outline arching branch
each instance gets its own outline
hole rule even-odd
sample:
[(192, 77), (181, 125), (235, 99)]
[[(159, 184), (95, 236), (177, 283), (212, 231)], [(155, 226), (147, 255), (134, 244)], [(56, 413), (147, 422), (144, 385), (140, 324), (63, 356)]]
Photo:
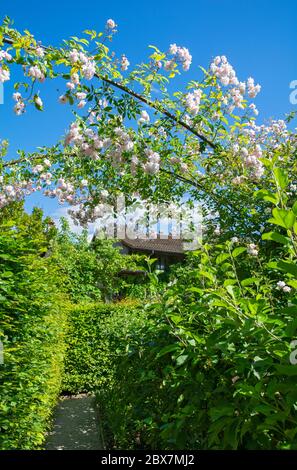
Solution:
[[(167, 117), (178, 125), (182, 127), (197, 137), (202, 141), (215, 150), (217, 146), (207, 138), (194, 129), (186, 123), (178, 118), (157, 102), (152, 101), (137, 93), (121, 83), (115, 81), (109, 78), (99, 74), (95, 74), (96, 78), (97, 78), (110, 85), (118, 89), (142, 102), (148, 106), (156, 110)], [(11, 44), (15, 41), (7, 37), (3, 39), (4, 43)], [(49, 51), (51, 49), (44, 46), (40, 46), (44, 49)]]
[(117, 88), (134, 97), (140, 101), (153, 108), (167, 117), (174, 122), (187, 130), (193, 134), (212, 148), (215, 149), (216, 145), (183, 121), (179, 119), (159, 104), (150, 100), (135, 92), (124, 85), (102, 76), (96, 74), (96, 77), (109, 84), (112, 86)]

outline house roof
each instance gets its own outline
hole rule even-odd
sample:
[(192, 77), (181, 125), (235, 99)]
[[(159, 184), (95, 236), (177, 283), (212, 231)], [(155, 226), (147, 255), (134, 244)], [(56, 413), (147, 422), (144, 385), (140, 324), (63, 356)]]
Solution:
[(183, 239), (177, 239), (171, 238), (163, 239), (159, 238), (155, 239), (130, 239), (126, 238), (121, 240), (122, 244), (132, 249), (142, 251), (157, 252), (161, 253), (178, 254), (184, 254), (183, 243)]

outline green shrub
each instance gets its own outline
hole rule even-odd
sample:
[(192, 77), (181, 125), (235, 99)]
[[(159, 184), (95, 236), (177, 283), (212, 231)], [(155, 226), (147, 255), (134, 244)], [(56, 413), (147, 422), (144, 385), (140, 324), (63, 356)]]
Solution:
[(45, 438), (45, 432), (49, 427), (53, 409), (61, 390), (61, 383), (63, 370), (64, 342), (64, 337), (66, 326), (66, 312), (56, 304), (49, 312), (40, 312), (34, 319), (30, 319), (22, 329), (23, 339), (20, 334), (15, 334), (12, 340), (4, 341), (4, 353), (5, 363), (1, 367), (1, 412), (0, 425), (1, 431), (0, 446), (1, 450), (10, 449), (29, 449), (40, 448)]
[[(70, 314), (69, 331), (67, 338), (67, 353), (65, 363), (65, 374), (63, 384), (63, 390), (71, 393), (88, 392), (96, 392), (108, 446), (116, 445), (120, 448), (134, 447), (138, 424), (134, 421), (135, 417), (131, 411), (135, 399), (140, 413), (143, 409), (143, 417), (147, 414), (146, 403), (138, 403), (144, 395), (139, 374), (143, 370), (143, 352), (155, 344), (151, 339), (152, 335), (158, 342), (158, 320), (148, 314), (145, 309), (133, 301), (129, 300), (111, 304), (91, 304), (75, 307)], [(154, 389), (150, 392), (154, 396)]]
[[(136, 440), (143, 447), (169, 449), (297, 449), (297, 366), (290, 358), (297, 355), (292, 350), (297, 330), (296, 313), (297, 261), (297, 202), (293, 201), (288, 175), (283, 169), (273, 168), (273, 161), (265, 160), (265, 165), (272, 168), (271, 192), (258, 190), (254, 196), (265, 201), (267, 205), (265, 212), (260, 208), (263, 226), (250, 237), (236, 237), (230, 240), (206, 243), (189, 257), (187, 266), (178, 268), (159, 301), (151, 305), (144, 325), (138, 337), (133, 337), (127, 349), (114, 365), (113, 386), (99, 392), (99, 398), (112, 429), (115, 446), (119, 448), (135, 447)], [(273, 215), (265, 222), (264, 217), (267, 212)]]
[[(182, 269), (163, 295), (162, 300), (151, 305), (142, 329), (132, 337), (128, 347), (114, 365), (114, 378), (112, 386), (100, 392), (98, 397), (112, 430), (114, 445), (118, 448), (130, 448), (136, 446), (136, 437), (141, 446), (156, 449), (297, 449), (297, 398), (296, 385), (297, 369), (289, 360), (291, 350), (290, 343), (297, 331), (296, 314), (296, 296), (294, 292), (286, 293), (277, 288), (278, 275), (272, 269), (274, 264), (258, 257), (247, 256), (246, 249), (228, 243), (215, 246), (205, 246), (194, 254), (186, 270)], [(289, 271), (284, 275), (287, 285), (296, 285), (295, 263), (289, 261), (278, 266)]]
[(63, 368), (64, 344), (64, 337), (67, 327), (67, 298), (58, 292), (60, 274), (54, 267), (50, 258), (42, 256), (48, 248), (51, 235), (51, 225), (42, 219), (42, 213), (36, 209), (30, 217), (17, 208), (11, 217), (4, 215), (1, 219), (0, 248), (0, 297), (1, 339), (4, 345), (4, 364), (0, 365), (0, 449), (31, 449), (40, 448), (44, 440), (45, 432), (48, 428), (53, 408), (60, 391)]
[(85, 302), (84, 303), (97, 302), (114, 299), (118, 295), (124, 295), (128, 293), (130, 286), (134, 285), (136, 279), (118, 275), (121, 270), (128, 269), (141, 269), (144, 263), (143, 256), (137, 255), (121, 255), (119, 247), (115, 246), (114, 240), (102, 239), (94, 237), (91, 242), (88, 239), (88, 231), (84, 230), (80, 235), (71, 232), (68, 222), (62, 218), (62, 226), (55, 239), (52, 256), (54, 256), (55, 262), (64, 275), (65, 284), (64, 286), (73, 303)]
[[(160, 350), (174, 340), (163, 330), (163, 319), (159, 312), (153, 310), (150, 312), (143, 309), (141, 317), (135, 312), (128, 313), (127, 322), (119, 322), (116, 318), (111, 328), (116, 327), (113, 331), (109, 330), (108, 335), (113, 338), (112, 346), (117, 347), (115, 355), (110, 352), (113, 373), (112, 380), (100, 387), (97, 392), (97, 399), (103, 419), (108, 448), (128, 449), (142, 447), (161, 448), (159, 432), (147, 435), (147, 426), (152, 420), (151, 416), (160, 414), (160, 406), (164, 409), (172, 404), (172, 395), (169, 390), (156, 383), (155, 378), (162, 373), (162, 361), (156, 362), (152, 354), (156, 349)], [(125, 332), (120, 328), (126, 328)]]
[[(69, 332), (67, 338), (67, 353), (65, 361), (65, 374), (63, 384), (63, 388), (65, 392), (75, 393), (91, 391), (94, 391), (103, 386), (113, 382), (113, 370), (119, 354), (126, 349), (128, 343), (131, 335), (136, 335), (138, 325), (141, 324), (143, 315), (140, 309), (134, 301), (105, 304), (88, 304), (75, 306), (71, 312), (69, 320)], [(132, 331), (135, 327), (136, 331)]]

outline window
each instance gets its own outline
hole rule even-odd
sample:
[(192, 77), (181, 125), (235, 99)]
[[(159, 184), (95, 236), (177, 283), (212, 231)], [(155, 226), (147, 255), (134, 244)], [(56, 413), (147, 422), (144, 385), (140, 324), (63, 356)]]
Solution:
[(165, 257), (164, 256), (160, 256), (158, 259), (157, 264), (157, 269), (160, 270), (164, 271), (166, 266), (165, 259)]

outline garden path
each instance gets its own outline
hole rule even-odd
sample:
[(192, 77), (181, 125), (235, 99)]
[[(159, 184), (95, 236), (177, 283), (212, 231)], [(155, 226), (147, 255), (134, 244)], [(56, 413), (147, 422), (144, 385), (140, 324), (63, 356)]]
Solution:
[(95, 404), (95, 397), (88, 395), (77, 395), (79, 396), (61, 397), (57, 406), (54, 416), (54, 423), (53, 428), (48, 434), (45, 447), (46, 450), (100, 450), (104, 448), (102, 436)]

